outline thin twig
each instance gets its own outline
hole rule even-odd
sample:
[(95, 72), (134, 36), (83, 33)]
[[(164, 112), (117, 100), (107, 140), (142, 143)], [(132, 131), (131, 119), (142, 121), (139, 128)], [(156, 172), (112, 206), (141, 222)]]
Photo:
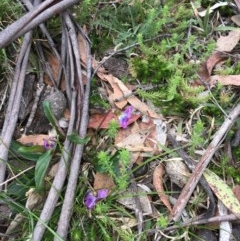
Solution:
[(38, 101), (39, 103), (40, 96), (44, 88), (44, 84), (38, 84), (37, 89), (35, 95), (34, 101), (28, 121), (25, 128), (24, 133), (25, 134), (26, 134), (28, 129), (32, 124), (33, 120), (35, 116), (36, 110), (37, 112)]
[(12, 177), (6, 180), (5, 182), (1, 183), (0, 182), (0, 186), (2, 186), (6, 184), (20, 176), (26, 172), (36, 167), (34, 166), (30, 166), (30, 167), (20, 172), (16, 175), (15, 175)]
[[(81, 160), (83, 152), (83, 145), (77, 145), (71, 166), (69, 178), (62, 208), (61, 214), (59, 219), (57, 231), (58, 235), (65, 239), (66, 239), (70, 222), (74, 200), (77, 183), (79, 175)], [(87, 49), (86, 48), (87, 56), (87, 82), (84, 95), (82, 111), (83, 115), (82, 115), (79, 133), (79, 137), (83, 138), (86, 136), (88, 121), (88, 115), (89, 103), (90, 91), (91, 69), (91, 60), (90, 47), (86, 39), (87, 45), (86, 43)], [(56, 237), (53, 241), (57, 241)]]
[(213, 156), (219, 146), (222, 142), (227, 131), (229, 130), (236, 120), (240, 113), (240, 104), (238, 104), (229, 114), (220, 128), (215, 134), (212, 141), (207, 148), (205, 153), (200, 160), (196, 166), (188, 182), (184, 187), (178, 199), (178, 200), (173, 209), (172, 216), (172, 220), (177, 221), (180, 217), (189, 199), (193, 192), (203, 173)]
[[(209, 218), (213, 216), (215, 212), (216, 207), (215, 203), (215, 199), (212, 191), (209, 185), (204, 176), (201, 176), (199, 180), (199, 182), (203, 189), (206, 193), (209, 198), (209, 207), (207, 211), (204, 215), (205, 218)], [(176, 148), (176, 151), (183, 160), (188, 168), (192, 171), (194, 170), (197, 164), (190, 156), (188, 156), (186, 152), (181, 148), (179, 148), (179, 146), (175, 138), (169, 133), (168, 133), (167, 137), (171, 142), (174, 148)]]
[[(6, 167), (6, 162), (8, 158), (8, 154), (9, 148), (12, 138), (16, 125), (19, 111), (24, 83), (26, 73), (27, 69), (29, 55), (31, 47), (32, 32), (30, 32), (25, 35), (21, 49), (17, 60), (15, 72), (11, 90), (10, 97), (8, 102), (7, 113), (4, 122), (2, 133), (0, 140), (1, 140), (0, 147), (0, 183), (4, 182)], [(0, 191), (2, 188), (0, 186)]]
[[(71, 156), (71, 151), (72, 147), (69, 140), (67, 138), (64, 143), (62, 155), (60, 160), (58, 169), (47, 198), (38, 221), (33, 232), (33, 234), (32, 241), (41, 241), (46, 228), (46, 225), (49, 221), (56, 206), (59, 196), (64, 184), (67, 174), (69, 163)], [(73, 91), (71, 107), (70, 121), (67, 133), (67, 135), (73, 134), (72, 133), (74, 126), (76, 111), (76, 93), (77, 92)]]
[[(74, 59), (74, 63), (76, 74), (77, 74), (75, 79), (74, 79), (76, 86), (77, 87), (75, 87), (78, 93), (77, 98), (77, 103), (78, 109), (81, 109), (82, 107), (83, 94), (84, 90), (82, 76), (82, 70), (80, 56), (79, 44), (77, 38), (77, 34), (75, 30), (75, 27), (68, 13), (66, 11), (63, 15), (66, 25), (68, 29), (70, 39), (71, 43), (71, 46), (73, 50)], [(81, 115), (80, 111), (77, 119), (77, 121), (76, 125), (78, 129), (81, 121)]]
[[(228, 214), (230, 215), (217, 216), (207, 219), (202, 219), (193, 221), (192, 219), (185, 221), (185, 222), (178, 225), (174, 225), (160, 230), (162, 231), (160, 232), (167, 232), (175, 230), (184, 228), (186, 227), (200, 225), (213, 223), (217, 222), (216, 223), (227, 221), (235, 221), (239, 220), (239, 217), (233, 214)], [(151, 229), (147, 231), (149, 235), (156, 234), (154, 233), (161, 231), (158, 229)]]

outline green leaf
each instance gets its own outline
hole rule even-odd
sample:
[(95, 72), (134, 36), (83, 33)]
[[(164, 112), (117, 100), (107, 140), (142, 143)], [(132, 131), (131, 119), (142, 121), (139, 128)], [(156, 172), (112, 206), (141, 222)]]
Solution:
[(80, 145), (87, 144), (89, 142), (90, 138), (88, 137), (84, 138), (80, 138), (78, 134), (75, 132), (71, 134), (72, 135), (67, 136), (67, 139), (72, 142), (76, 144), (82, 144)]
[(238, 30), (239, 32), (240, 28), (236, 27), (228, 26), (218, 26), (220, 27), (216, 27), (215, 29), (216, 33), (218, 31), (231, 31)]
[(20, 157), (27, 160), (33, 161), (37, 161), (41, 155), (45, 152), (45, 148), (42, 146), (34, 145), (36, 146), (28, 146), (22, 145), (22, 144), (18, 142), (13, 140), (11, 143), (10, 148), (10, 154), (12, 154), (18, 157)]
[(35, 169), (35, 183), (37, 188), (41, 187), (42, 186), (44, 177), (46, 173), (48, 167), (53, 155), (51, 150), (48, 150), (48, 151), (41, 155), (41, 156), (38, 160)]
[(232, 212), (237, 215), (240, 215), (240, 203), (229, 186), (219, 177), (214, 173), (207, 169), (206, 169), (203, 174), (210, 186), (215, 195), (219, 198), (226, 207)]
[(50, 104), (50, 102), (46, 101), (43, 102), (43, 107), (44, 113), (47, 118), (52, 125), (56, 130), (59, 136), (64, 137), (64, 133), (62, 132), (61, 132), (56, 119), (53, 113), (52, 112)]

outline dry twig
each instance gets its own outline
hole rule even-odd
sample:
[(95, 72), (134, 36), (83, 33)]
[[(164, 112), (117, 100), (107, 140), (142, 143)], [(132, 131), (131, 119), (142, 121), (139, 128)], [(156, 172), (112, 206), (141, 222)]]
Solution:
[(180, 218), (181, 214), (194, 190), (200, 179), (204, 171), (211, 160), (213, 156), (217, 149), (224, 139), (225, 134), (229, 130), (236, 120), (240, 113), (240, 104), (238, 104), (229, 114), (220, 128), (215, 134), (212, 141), (207, 148), (205, 153), (200, 160), (196, 166), (188, 182), (183, 189), (178, 199), (178, 200), (173, 209), (172, 220), (176, 221)]

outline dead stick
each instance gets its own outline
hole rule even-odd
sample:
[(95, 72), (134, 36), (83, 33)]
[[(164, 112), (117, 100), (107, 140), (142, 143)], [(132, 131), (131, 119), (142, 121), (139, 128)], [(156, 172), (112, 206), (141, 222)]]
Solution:
[[(0, 183), (4, 182), (5, 176), (6, 166), (6, 162), (8, 158), (8, 154), (9, 148), (18, 118), (18, 115), (20, 107), (22, 93), (27, 69), (29, 53), (30, 53), (32, 32), (30, 32), (25, 35), (21, 49), (18, 58), (16, 65), (11, 91), (8, 103), (7, 112), (6, 114), (2, 131), (0, 138)], [(0, 191), (3, 189), (0, 187)]]
[(212, 141), (209, 145), (205, 153), (200, 160), (197, 165), (190, 178), (188, 182), (183, 189), (178, 199), (178, 200), (173, 209), (172, 216), (172, 220), (176, 221), (177, 220), (179, 219), (189, 199), (193, 192), (203, 173), (207, 166), (211, 160), (212, 157), (223, 140), (225, 138), (223, 138), (226, 133), (231, 127), (240, 113), (240, 104), (238, 104), (229, 114), (228, 118), (226, 119), (218, 131), (216, 132)]
[[(185, 227), (193, 226), (198, 225), (208, 224), (211, 223), (229, 221), (239, 221), (239, 217), (233, 214), (229, 214), (227, 215), (221, 216), (217, 216), (207, 219), (202, 219), (195, 221), (190, 220), (186, 220), (186, 222), (182, 223), (179, 225), (174, 225), (160, 230), (163, 232), (172, 231), (172, 230), (181, 229)], [(150, 234), (153, 234), (160, 231), (158, 230), (160, 229), (151, 229), (147, 231), (149, 235)]]
[[(79, 2), (81, 0), (64, 0), (60, 2), (59, 1), (51, 0), (46, 0), (38, 6), (28, 13), (23, 16), (12, 24), (7, 27), (7, 28), (0, 32), (0, 48), (6, 47), (6, 46), (19, 37), (24, 34), (31, 30), (58, 13), (62, 12), (73, 5)], [(52, 4), (53, 2), (53, 6), (48, 6)]]
[[(71, 164), (69, 178), (65, 195), (60, 216), (58, 223), (57, 234), (65, 240), (67, 239), (68, 231), (70, 223), (74, 201), (76, 188), (79, 175), (80, 168), (83, 151), (83, 145), (77, 145), (73, 159)], [(85, 138), (87, 130), (88, 118), (89, 99), (90, 95), (91, 68), (91, 59), (90, 46), (87, 44), (86, 52), (87, 56), (87, 82), (84, 95), (83, 102), (82, 113), (84, 113), (82, 116), (80, 126), (79, 135), (81, 138)], [(58, 241), (57, 237), (55, 237), (53, 241)]]
[[(46, 201), (42, 210), (41, 214), (33, 232), (33, 236), (31, 241), (41, 241), (47, 225), (57, 204), (57, 202), (64, 184), (66, 178), (70, 160), (71, 156), (72, 145), (68, 139), (66, 139), (64, 143), (64, 145), (61, 158), (59, 164), (58, 169), (50, 190)], [(76, 91), (73, 91), (72, 96), (71, 109), (71, 113), (69, 125), (68, 129), (67, 134), (68, 135), (72, 134), (74, 127), (75, 118), (76, 112), (76, 95), (77, 95)]]

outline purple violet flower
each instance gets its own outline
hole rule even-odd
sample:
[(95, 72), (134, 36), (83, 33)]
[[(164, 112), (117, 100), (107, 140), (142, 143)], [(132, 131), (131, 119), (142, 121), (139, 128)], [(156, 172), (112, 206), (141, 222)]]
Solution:
[(55, 139), (50, 137), (47, 141), (47, 139), (43, 139), (43, 145), (46, 150), (49, 150), (54, 148), (56, 144), (56, 140)]
[(119, 116), (119, 123), (122, 128), (125, 129), (127, 128), (129, 119), (130, 119), (132, 114), (133, 108), (134, 107), (130, 106), (128, 107), (127, 107), (125, 111)]
[(88, 191), (87, 192), (84, 199), (84, 205), (89, 209), (93, 209), (95, 207), (96, 203), (107, 197), (109, 193), (109, 190), (107, 189), (100, 189), (96, 191), (96, 194), (94, 194), (94, 192), (90, 190)]

